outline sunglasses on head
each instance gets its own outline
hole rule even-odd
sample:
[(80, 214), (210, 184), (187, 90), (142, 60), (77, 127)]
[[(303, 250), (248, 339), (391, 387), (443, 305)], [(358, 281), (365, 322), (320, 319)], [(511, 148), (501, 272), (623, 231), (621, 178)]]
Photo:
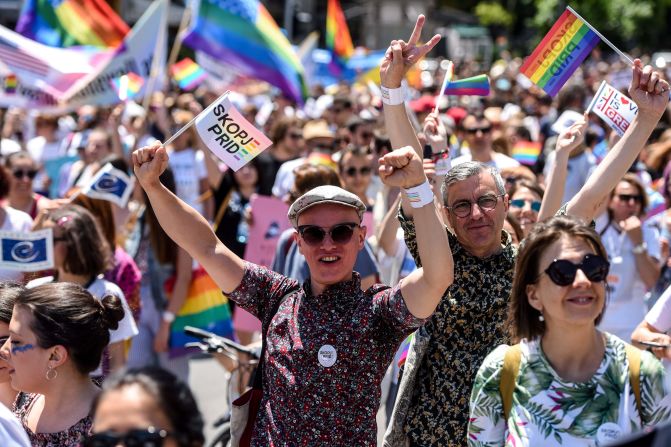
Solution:
[(318, 245), (322, 243), (327, 233), (328, 233), (333, 243), (340, 244), (346, 244), (351, 240), (355, 228), (360, 227), (360, 225), (356, 223), (342, 223), (334, 226), (329, 229), (325, 229), (321, 227), (313, 225), (306, 225), (298, 226), (297, 231), (304, 241), (309, 245)]
[(644, 198), (640, 195), (621, 194), (617, 194), (617, 196), (620, 201), (627, 202), (633, 201), (637, 203), (642, 203), (643, 199)]
[(590, 254), (586, 254), (580, 263), (576, 263), (563, 259), (555, 259), (544, 271), (555, 284), (561, 286), (568, 286), (574, 282), (578, 269), (582, 270), (586, 277), (592, 282), (600, 282), (606, 280), (609, 271), (610, 263), (600, 255)]
[(369, 167), (362, 167), (358, 169), (354, 167), (350, 167), (344, 171), (344, 174), (348, 176), (348, 177), (352, 177), (356, 176), (357, 173), (362, 176), (366, 176), (370, 174), (371, 172), (371, 168)]
[(491, 132), (492, 128), (491, 126), (482, 126), (484, 127), (466, 128), (465, 131), (470, 134), (475, 134), (479, 131), (483, 133), (484, 134)]
[(528, 203), (530, 203), (530, 206), (533, 211), (538, 212), (540, 211), (541, 206), (541, 202), (539, 201), (534, 200), (516, 199), (512, 199), (514, 200), (510, 200), (510, 205), (516, 208), (524, 208), (524, 206)]
[(145, 429), (139, 429), (131, 430), (123, 434), (118, 433), (111, 431), (107, 431), (93, 434), (85, 438), (82, 444), (83, 447), (115, 447), (120, 444), (126, 447), (159, 447), (163, 446), (164, 440), (171, 435), (167, 431), (157, 429), (153, 427)]
[(32, 180), (36, 177), (38, 171), (36, 170), (30, 170), (19, 169), (12, 171), (14, 177), (18, 179), (23, 179), (21, 178), (27, 177)]

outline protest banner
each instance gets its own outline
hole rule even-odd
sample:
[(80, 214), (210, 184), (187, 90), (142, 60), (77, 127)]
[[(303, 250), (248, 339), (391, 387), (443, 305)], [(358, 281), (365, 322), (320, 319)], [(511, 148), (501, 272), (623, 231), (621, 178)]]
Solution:
[(256, 195), (251, 198), (250, 204), (252, 215), (252, 222), (249, 227), (248, 241), (253, 242), (247, 244), (244, 257), (245, 260), (261, 265), (270, 266), (274, 257), (279, 236), (287, 229), (291, 227), (287, 215), (289, 206), (282, 200), (272, 197)]
[(587, 110), (588, 113), (592, 111), (600, 117), (610, 127), (617, 132), (620, 137), (624, 135), (625, 132), (639, 111), (636, 103), (603, 80)]
[(2, 250), (2, 254), (0, 260), (0, 268), (29, 272), (54, 268), (53, 249), (53, 236), (51, 228), (39, 231), (23, 233), (24, 232), (0, 231), (0, 246)]
[(133, 189), (134, 181), (134, 177), (130, 177), (124, 172), (118, 169), (114, 168), (112, 164), (108, 163), (95, 174), (90, 183), (85, 186), (81, 192), (87, 196), (112, 202), (122, 208), (127, 204)]
[[(251, 123), (247, 121), (233, 105), (225, 93), (216, 101), (195, 118), (195, 126), (200, 137), (208, 148), (230, 168), (237, 171), (273, 143)], [(183, 129), (187, 127), (192, 123), (188, 123)]]

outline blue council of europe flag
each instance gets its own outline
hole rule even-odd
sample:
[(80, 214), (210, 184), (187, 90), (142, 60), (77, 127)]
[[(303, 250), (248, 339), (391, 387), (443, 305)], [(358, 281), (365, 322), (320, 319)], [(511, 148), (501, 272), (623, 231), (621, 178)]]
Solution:
[(37, 231), (24, 233), (7, 231), (0, 231), (0, 246), (2, 251), (0, 261), (0, 268), (23, 271), (37, 271), (54, 268), (53, 253), (53, 238), (51, 229)]
[(95, 174), (90, 183), (82, 189), (82, 193), (89, 197), (105, 200), (115, 203), (121, 208), (125, 207), (133, 190), (134, 178), (129, 176), (124, 172), (118, 169), (114, 168), (112, 164), (108, 163)]

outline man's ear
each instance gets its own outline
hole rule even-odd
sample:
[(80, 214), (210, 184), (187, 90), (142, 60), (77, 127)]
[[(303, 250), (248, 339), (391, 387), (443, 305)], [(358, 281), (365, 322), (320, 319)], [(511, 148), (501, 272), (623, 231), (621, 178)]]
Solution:
[(362, 225), (360, 228), (359, 237), (359, 250), (361, 250), (363, 248), (366, 237), (367, 229), (367, 227)]
[(510, 203), (509, 201), (510, 199), (509, 195), (506, 192), (503, 197), (503, 201), (505, 212), (507, 213), (509, 209)]
[(302, 251), (302, 244), (303, 242), (299, 235), (297, 231), (294, 231), (293, 235), (292, 233), (292, 237), (294, 242), (297, 246), (300, 253), (303, 254)]
[(542, 313), (543, 307), (537, 293), (537, 284), (528, 284), (526, 287), (526, 291), (527, 299), (530, 305), (537, 310)]

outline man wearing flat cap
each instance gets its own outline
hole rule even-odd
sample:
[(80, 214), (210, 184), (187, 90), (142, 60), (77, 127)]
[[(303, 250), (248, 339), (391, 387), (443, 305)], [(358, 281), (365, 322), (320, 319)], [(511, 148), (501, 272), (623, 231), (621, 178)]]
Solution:
[(443, 266), (452, 260), (447, 237), (434, 204), (433, 194), (425, 175), (420, 157), (409, 147), (393, 151), (380, 159), (380, 177), (390, 186), (401, 187), (413, 209), (419, 252), (428, 262), (392, 288), (379, 284), (362, 292), (358, 273), (352, 271), (357, 254), (364, 244), (367, 229), (360, 224), (365, 207), (358, 197), (338, 187), (324, 186), (313, 189), (295, 201), (289, 211), (288, 217), (296, 231), (297, 244), (310, 269), (310, 276), (303, 284), (258, 265), (243, 261), (221, 243), (204, 218), (162, 186), (158, 178), (169, 162), (165, 148), (157, 144), (133, 152), (134, 170), (151, 203), (161, 225), (168, 235), (202, 265), (231, 300), (263, 321), (266, 344), (263, 369), (263, 395), (252, 436), (252, 445), (360, 446), (375, 445), (377, 428), (375, 418), (380, 399), (380, 382), (400, 342), (432, 314), (443, 291), (454, 279), (445, 274)]

